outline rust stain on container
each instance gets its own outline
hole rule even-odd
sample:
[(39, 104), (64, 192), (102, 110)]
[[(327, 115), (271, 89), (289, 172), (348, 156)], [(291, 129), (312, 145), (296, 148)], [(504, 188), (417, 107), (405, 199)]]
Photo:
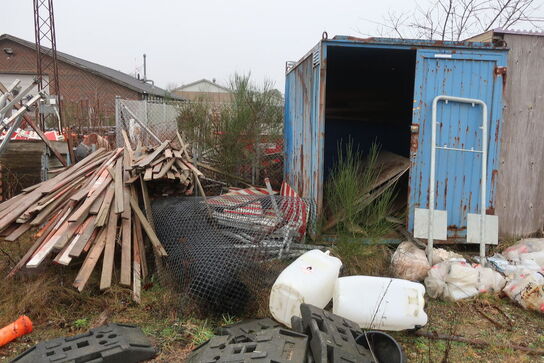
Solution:
[(494, 77), (502, 76), (503, 91), (503, 95), (504, 97), (506, 87), (507, 75), (507, 67), (500, 67), (496, 66), (494, 70)]

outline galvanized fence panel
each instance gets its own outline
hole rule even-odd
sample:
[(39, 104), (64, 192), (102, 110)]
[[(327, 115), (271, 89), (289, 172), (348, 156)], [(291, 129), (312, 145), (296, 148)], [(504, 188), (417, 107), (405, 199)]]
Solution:
[(129, 100), (117, 98), (116, 101), (116, 142), (118, 147), (124, 146), (124, 139), (121, 131), (125, 129), (134, 147), (139, 143), (143, 145), (155, 145), (163, 141), (169, 140), (177, 144), (177, 138), (176, 133), (178, 130), (177, 120), (178, 112), (178, 106), (175, 102), (171, 102), (144, 100)]

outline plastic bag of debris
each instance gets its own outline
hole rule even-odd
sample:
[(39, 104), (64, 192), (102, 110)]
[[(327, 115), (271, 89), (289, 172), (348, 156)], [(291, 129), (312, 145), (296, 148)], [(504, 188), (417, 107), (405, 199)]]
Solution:
[(489, 268), (483, 267), (479, 265), (474, 266), (462, 261), (446, 261), (433, 266), (430, 270), (427, 277), (424, 282), (429, 296), (433, 298), (440, 298), (454, 301), (472, 297), (480, 293), (487, 292), (496, 292), (501, 290), (505, 284), (505, 280), (499, 273)]
[[(534, 271), (538, 272), (542, 270), (542, 267), (531, 257), (532, 253), (526, 254), (521, 255), (521, 258), (517, 261), (510, 261), (506, 259), (503, 255), (497, 253), (492, 256), (487, 258), (488, 263), (493, 267), (493, 269), (508, 277), (512, 275), (522, 273), (525, 271)], [(479, 261), (479, 257), (475, 259)]]
[(453, 260), (461, 261), (465, 261), (465, 260), (462, 255), (459, 254), (452, 251), (450, 251), (440, 248), (434, 248), (433, 251), (433, 265), (446, 261)]
[(502, 254), (505, 258), (511, 261), (519, 261), (523, 255), (527, 255), (537, 253), (535, 257), (544, 264), (544, 254), (538, 254), (538, 252), (544, 252), (544, 239), (540, 238), (531, 238), (527, 239), (523, 239), (518, 242), (514, 245), (504, 250)]
[(524, 308), (544, 313), (544, 276), (542, 273), (533, 271), (527, 271), (514, 274), (511, 280), (506, 285), (503, 290), (505, 294)]
[(426, 277), (428, 272), (431, 267), (424, 251), (411, 242), (402, 242), (398, 247), (394, 253), (391, 260), (391, 267), (393, 276), (402, 279), (413, 281), (421, 281)]

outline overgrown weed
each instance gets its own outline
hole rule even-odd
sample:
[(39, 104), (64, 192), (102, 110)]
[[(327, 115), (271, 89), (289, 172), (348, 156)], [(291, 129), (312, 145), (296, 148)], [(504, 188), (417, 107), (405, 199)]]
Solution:
[(381, 168), (378, 164), (378, 158), (380, 150), (378, 145), (374, 143), (366, 155), (353, 146), (353, 140), (348, 140), (344, 148), (341, 141), (338, 145), (338, 158), (327, 181), (325, 189), (327, 211), (330, 218), (337, 221), (336, 226), (337, 233), (370, 238), (383, 236), (392, 230), (392, 223), (385, 218), (391, 213), (396, 194), (393, 184), (380, 195), (372, 195), (372, 191), (381, 184), (379, 179)]

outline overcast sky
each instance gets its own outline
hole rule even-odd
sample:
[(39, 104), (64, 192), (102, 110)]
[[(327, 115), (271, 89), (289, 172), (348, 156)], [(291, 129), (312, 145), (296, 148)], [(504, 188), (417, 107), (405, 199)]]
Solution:
[[(146, 52), (148, 78), (153, 79), (158, 86), (165, 87), (170, 83), (185, 84), (203, 78), (216, 78), (218, 83), (226, 84), (234, 72), (251, 72), (255, 80), (271, 79), (283, 93), (285, 60), (299, 60), (321, 37), (322, 32), (326, 30), (331, 37), (338, 34), (365, 36), (376, 33), (376, 24), (366, 19), (380, 21), (389, 9), (406, 10), (415, 5), (411, 0), (338, 0), (334, 1), (326, 0), (228, 0), (172, 1), (162, 0), (54, 0), (58, 50), (128, 73), (137, 71), (142, 72), (142, 54)], [(0, 16), (0, 33), (8, 33), (30, 41), (34, 40), (32, 0), (27, 0), (2, 1)]]

